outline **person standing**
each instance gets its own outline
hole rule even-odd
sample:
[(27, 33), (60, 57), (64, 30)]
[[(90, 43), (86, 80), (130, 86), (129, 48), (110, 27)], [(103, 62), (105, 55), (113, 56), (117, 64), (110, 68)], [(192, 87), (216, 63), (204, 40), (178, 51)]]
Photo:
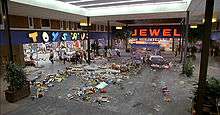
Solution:
[(76, 55), (76, 62), (79, 62), (80, 64), (80, 54), (77, 50)]
[(116, 48), (115, 50), (117, 55), (119, 56), (117, 57), (121, 57), (120, 52), (120, 50)]
[(86, 51), (83, 51), (83, 52), (84, 57), (83, 55), (85, 62), (87, 62), (87, 56)]
[(67, 54), (68, 53), (64, 52), (63, 57), (63, 63), (65, 64), (67, 60)]
[(75, 52), (72, 54), (71, 61), (74, 65), (75, 63), (76, 65), (76, 54)]
[(50, 50), (50, 54), (49, 59), (50, 60), (53, 65), (54, 63), (54, 61), (53, 57), (54, 59), (54, 54), (53, 50)]

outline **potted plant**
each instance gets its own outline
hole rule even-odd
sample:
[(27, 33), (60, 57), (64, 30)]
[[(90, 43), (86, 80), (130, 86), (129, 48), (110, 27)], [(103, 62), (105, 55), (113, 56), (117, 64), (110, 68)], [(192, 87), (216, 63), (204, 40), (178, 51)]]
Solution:
[(191, 59), (189, 58), (188, 57), (186, 64), (184, 65), (184, 69), (183, 73), (186, 74), (187, 77), (191, 77), (193, 74), (195, 68), (193, 64)]
[[(220, 114), (219, 108), (220, 110), (220, 81), (212, 77), (207, 80), (207, 85), (205, 94), (204, 99), (205, 100), (202, 107), (203, 107), (203, 111), (202, 111), (204, 115), (218, 115), (219, 112)], [(196, 114), (196, 110), (195, 106), (196, 107), (198, 92), (198, 90), (196, 90), (194, 95), (195, 95), (194, 99), (193, 100), (193, 105), (192, 109), (194, 114)]]
[(5, 97), (8, 102), (15, 102), (24, 98), (30, 95), (30, 85), (26, 77), (26, 75), (22, 67), (22, 66), (17, 65), (14, 63), (9, 63), (6, 68), (6, 72), (5, 79), (8, 84), (8, 88), (5, 92)]

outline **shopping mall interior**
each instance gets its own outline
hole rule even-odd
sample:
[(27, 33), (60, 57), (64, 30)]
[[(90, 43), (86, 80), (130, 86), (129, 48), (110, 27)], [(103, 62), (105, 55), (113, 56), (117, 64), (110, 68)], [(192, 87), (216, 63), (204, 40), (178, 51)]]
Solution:
[(220, 111), (220, 0), (1, 0), (0, 5), (0, 98), (1, 107), (0, 110), (0, 115), (179, 115), (219, 115)]

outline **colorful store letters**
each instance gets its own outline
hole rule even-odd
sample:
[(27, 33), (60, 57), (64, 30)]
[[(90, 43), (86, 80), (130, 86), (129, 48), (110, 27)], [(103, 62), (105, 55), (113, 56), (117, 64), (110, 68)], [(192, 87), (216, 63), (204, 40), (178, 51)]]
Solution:
[(29, 37), (34, 43), (39, 42), (39, 38), (42, 38), (43, 42), (49, 42), (51, 38), (52, 42), (54, 42), (58, 39), (61, 38), (61, 40), (65, 41), (69, 38), (68, 37), (72, 38), (69, 40), (84, 40), (86, 37), (86, 33), (74, 32), (31, 32), (33, 33), (29, 33), (28, 37), (29, 35)]

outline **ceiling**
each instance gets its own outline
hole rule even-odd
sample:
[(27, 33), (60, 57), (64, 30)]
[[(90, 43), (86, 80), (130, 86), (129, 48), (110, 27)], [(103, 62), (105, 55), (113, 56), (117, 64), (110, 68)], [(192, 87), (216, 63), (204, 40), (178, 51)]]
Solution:
[[(88, 16), (91, 17), (92, 23), (106, 24), (109, 19), (112, 25), (119, 25), (125, 24), (120, 21), (127, 20), (134, 20), (159, 19), (163, 19), (182, 18), (186, 17), (186, 10), (190, 11), (190, 24), (202, 23), (202, 19), (204, 18), (205, 6), (205, 0), (10, 0), (9, 5), (9, 13), (17, 15), (29, 16), (45, 18), (52, 18), (56, 19), (77, 21)], [(220, 18), (220, 0), (215, 0), (214, 16)]]
[(35, 17), (37, 18), (54, 19), (65, 20), (69, 20), (79, 22), (80, 20), (81, 19), (86, 17), (83, 16), (70, 13), (63, 12), (54, 10), (52, 10), (45, 8), (38, 7), (30, 5), (22, 4), (14, 2), (9, 2), (9, 14), (25, 16)]
[(40, 7), (59, 11), (86, 16), (99, 16), (120, 15), (131, 14), (150, 13), (174, 12), (185, 11), (186, 11), (191, 2), (191, 0), (70, 0), (41, 0), (9, 0), (11, 1), (24, 4)]
[[(192, 0), (192, 1), (188, 9), (190, 12), (190, 23), (202, 23), (203, 18), (204, 20), (205, 14), (205, 10), (206, 0)], [(220, 0), (215, 0), (214, 7), (214, 16), (212, 16), (218, 19), (220, 19)]]

